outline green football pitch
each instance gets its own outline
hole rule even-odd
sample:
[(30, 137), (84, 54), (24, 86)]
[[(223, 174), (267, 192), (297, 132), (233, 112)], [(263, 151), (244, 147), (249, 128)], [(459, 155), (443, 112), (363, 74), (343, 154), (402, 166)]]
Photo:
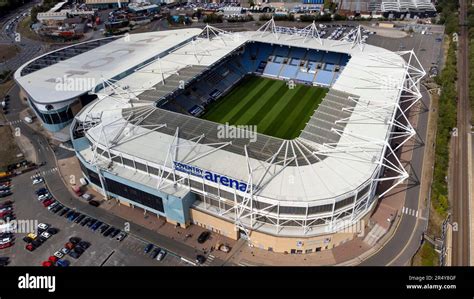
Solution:
[(322, 100), (329, 89), (304, 85), (296, 85), (291, 89), (288, 87), (287, 82), (254, 76), (250, 76), (245, 78), (238, 84), (225, 96), (209, 106), (207, 111), (202, 118), (219, 123), (233, 125), (255, 125), (258, 132), (264, 134), (284, 139), (292, 139), (298, 136)]

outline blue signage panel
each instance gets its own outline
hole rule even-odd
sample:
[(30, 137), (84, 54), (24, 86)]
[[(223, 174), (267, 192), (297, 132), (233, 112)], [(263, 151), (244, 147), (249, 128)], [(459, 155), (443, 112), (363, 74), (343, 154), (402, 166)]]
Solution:
[(173, 161), (175, 170), (199, 177), (203, 178), (206, 180), (211, 181), (215, 183), (218, 183), (224, 186), (229, 187), (242, 192), (248, 192), (250, 191), (246, 182), (241, 181), (230, 178), (224, 175), (215, 173), (207, 170), (204, 170), (198, 167), (191, 165), (175, 161)]

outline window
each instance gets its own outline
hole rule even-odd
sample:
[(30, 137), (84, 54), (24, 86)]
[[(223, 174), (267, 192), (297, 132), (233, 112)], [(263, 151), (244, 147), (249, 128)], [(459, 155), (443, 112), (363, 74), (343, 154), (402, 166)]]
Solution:
[(117, 195), (151, 208), (156, 210), (160, 212), (164, 212), (163, 203), (162, 198), (160, 197), (132, 187), (123, 184), (109, 178), (105, 178), (105, 182), (107, 191), (111, 192)]
[(354, 201), (354, 196), (349, 197), (341, 201), (336, 202), (335, 206), (335, 210), (337, 210), (341, 208), (345, 207), (353, 203)]
[(306, 249), (305, 253), (308, 254), (313, 252), (313, 250), (311, 249)]

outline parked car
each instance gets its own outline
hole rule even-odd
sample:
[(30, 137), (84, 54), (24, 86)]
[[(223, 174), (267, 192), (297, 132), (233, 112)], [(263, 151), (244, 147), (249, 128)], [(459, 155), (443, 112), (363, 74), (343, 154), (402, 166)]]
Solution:
[(59, 216), (63, 216), (69, 212), (70, 210), (70, 208), (66, 207), (59, 213)]
[(78, 253), (74, 251), (71, 251), (67, 254), (70, 256), (76, 259), (80, 257), (81, 254)]
[(43, 187), (44, 188), (41, 188), (35, 191), (36, 195), (39, 195), (37, 196), (42, 195), (48, 193), (49, 193), (48, 189)]
[(32, 183), (34, 184), (32, 185), (36, 185), (41, 183), (45, 181), (44, 180), (42, 177), (37, 177), (35, 178), (34, 178)]
[(151, 258), (153, 258), (153, 259), (157, 258), (157, 257), (160, 252), (160, 248), (155, 248), (151, 253)]
[(48, 239), (51, 237), (51, 233), (50, 235), (49, 233), (45, 231), (46, 232), (41, 233), (40, 237), (42, 237), (47, 240)]
[(31, 251), (33, 251), (37, 248), (32, 244), (30, 243), (26, 245), (25, 248), (26, 250)]
[(53, 255), (49, 257), (48, 260), (52, 262), (52, 263), (56, 263), (59, 258)]
[(36, 198), (40, 201), (43, 201), (51, 198), (52, 197), (50, 193), (45, 193), (40, 195)]
[(75, 211), (71, 210), (65, 215), (65, 218), (69, 219), (73, 214), (74, 216)]
[(121, 232), (116, 238), (117, 241), (122, 241), (127, 235), (127, 233), (123, 232)]
[(86, 250), (78, 246), (77, 246), (72, 250), (74, 251), (80, 255), (82, 255), (84, 252)]
[(76, 223), (80, 223), (85, 217), (85, 215), (81, 215), (75, 219), (74, 222)]
[(119, 234), (121, 230), (116, 228), (117, 229), (113, 229), (115, 230), (111, 232), (110, 237), (110, 238), (114, 238)]
[(88, 242), (84, 241), (80, 241), (77, 245), (79, 247), (83, 248), (85, 250), (89, 248), (91, 244)]
[(162, 261), (166, 255), (166, 251), (162, 249), (161, 249), (159, 253), (156, 258), (158, 261)]
[(95, 231), (104, 223), (100, 221), (95, 222), (97, 223), (93, 223), (95, 224), (91, 226), (91, 230)]
[(69, 242), (76, 245), (77, 244), (81, 241), (81, 238), (77, 237), (70, 237), (69, 240)]
[(6, 242), (8, 243), (0, 244), (0, 249), (4, 249), (12, 246), (14, 244), (11, 242)]
[(92, 219), (88, 217), (85, 218), (85, 219), (81, 221), (80, 225), (83, 226), (84, 226)]
[(203, 232), (199, 235), (199, 236), (197, 240), (199, 244), (203, 244), (210, 236), (210, 232), (209, 231), (205, 231)]
[(47, 230), (50, 226), (49, 224), (45, 223), (39, 223), (37, 226), (37, 231), (40, 233)]
[(197, 255), (196, 258), (196, 263), (199, 264), (204, 264), (206, 261), (206, 257), (202, 255)]
[(148, 244), (144, 249), (144, 253), (146, 254), (148, 253), (153, 249), (154, 245), (152, 244)]
[(111, 227), (110, 228), (106, 230), (103, 234), (104, 237), (108, 237), (115, 229), (116, 228)]
[(46, 207), (47, 207), (53, 203), (55, 201), (52, 199), (47, 199), (49, 200), (45, 200), (43, 203), (43, 206)]
[(55, 201), (50, 205), (48, 206), (48, 210), (52, 211), (50, 210), (52, 210), (59, 205), (59, 202)]
[(64, 253), (60, 251), (56, 251), (54, 254), (54, 257), (55, 255), (58, 259), (62, 259), (60, 258), (64, 257), (65, 254)]
[(99, 230), (102, 235), (106, 230), (110, 228), (111, 227), (107, 224), (103, 224), (100, 228)]
[(49, 234), (54, 235), (58, 233), (59, 231), (59, 229), (51, 227), (46, 230)]
[(57, 262), (57, 266), (64, 267), (68, 267), (70, 264), (71, 263), (67, 260), (59, 259)]
[(90, 200), (89, 203), (91, 205), (95, 207), (97, 207), (101, 204), (99, 202), (94, 200)]
[(65, 247), (64, 246), (61, 250), (60, 248), (60, 252), (64, 254), (65, 255), (69, 253), (70, 251), (71, 250)]
[(72, 250), (75, 246), (76, 245), (70, 242), (67, 242), (64, 247), (65, 248), (70, 249), (68, 250)]
[(89, 227), (89, 228), (93, 226), (91, 225), (93, 225), (98, 221), (96, 219), (92, 219), (88, 222), (90, 223), (87, 223), (87, 227)]

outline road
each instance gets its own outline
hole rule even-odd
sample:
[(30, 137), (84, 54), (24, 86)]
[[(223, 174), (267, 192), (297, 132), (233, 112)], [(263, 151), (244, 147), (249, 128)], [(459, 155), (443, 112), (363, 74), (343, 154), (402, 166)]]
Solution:
[[(18, 25), (23, 18), (23, 14), (28, 12), (31, 7), (40, 1), (33, 1), (19, 8), (5, 17), (0, 22), (0, 44), (12, 44), (17, 45), (20, 49), (20, 53), (8, 61), (0, 61), (0, 72), (7, 70), (16, 70), (22, 65), (36, 56), (40, 55), (45, 49), (41, 42), (28, 39), (21, 36), (16, 36), (16, 30)], [(18, 19), (16, 19), (17, 16), (22, 16)]]
[[(394, 234), (384, 247), (375, 254), (360, 264), (362, 266), (378, 266), (382, 265), (403, 266), (408, 265), (421, 243), (423, 233), (426, 229), (428, 212), (423, 206), (419, 196), (420, 189), (420, 185), (417, 184), (407, 189), (404, 207), (421, 212), (417, 218), (403, 213), (402, 212), (400, 222)], [(420, 178), (422, 173), (423, 159), (427, 132), (428, 112), (423, 110), (419, 115), (417, 131), (419, 137), (423, 143), (413, 149), (412, 159), (410, 165), (410, 178)], [(420, 90), (423, 96), (421, 100), (424, 107), (429, 107), (429, 93), (423, 85)]]
[(455, 149), (453, 155), (453, 172), (452, 185), (453, 195), (452, 202), (453, 222), (457, 224), (458, 230), (453, 232), (453, 247), (452, 264), (456, 266), (468, 266), (470, 249), (469, 242), (470, 235), (469, 224), (469, 187), (470, 183), (468, 180), (469, 176), (468, 165), (468, 136), (470, 133), (470, 119), (469, 86), (469, 46), (468, 27), (463, 25), (467, 19), (467, 0), (460, 0), (460, 12), (459, 16), (460, 28), (457, 65), (458, 69), (458, 91), (457, 114), (457, 124), (458, 134), (454, 141), (455, 145)]

